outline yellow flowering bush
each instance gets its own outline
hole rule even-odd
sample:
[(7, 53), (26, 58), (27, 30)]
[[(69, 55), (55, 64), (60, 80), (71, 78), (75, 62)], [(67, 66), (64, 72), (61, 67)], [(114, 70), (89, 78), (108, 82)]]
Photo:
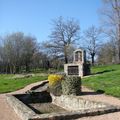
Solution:
[(51, 86), (52, 85), (56, 84), (56, 82), (61, 81), (63, 78), (63, 76), (61, 75), (52, 74), (48, 76), (49, 85)]
[(61, 84), (62, 80), (64, 77), (62, 75), (52, 74), (48, 76), (49, 85), (49, 89), (50, 93), (54, 94), (54, 95), (58, 96), (62, 94), (62, 88)]

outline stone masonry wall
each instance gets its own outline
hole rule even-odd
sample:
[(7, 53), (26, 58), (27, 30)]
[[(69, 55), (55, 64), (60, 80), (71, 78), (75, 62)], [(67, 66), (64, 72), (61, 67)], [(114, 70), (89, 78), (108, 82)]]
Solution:
[(91, 101), (80, 98), (80, 96), (71, 96), (63, 95), (58, 97), (53, 95), (51, 95), (52, 97), (52, 101), (53, 103), (66, 109), (72, 111), (81, 110), (85, 109), (83, 110), (87, 109), (102, 108), (106, 107), (106, 105), (102, 103)]

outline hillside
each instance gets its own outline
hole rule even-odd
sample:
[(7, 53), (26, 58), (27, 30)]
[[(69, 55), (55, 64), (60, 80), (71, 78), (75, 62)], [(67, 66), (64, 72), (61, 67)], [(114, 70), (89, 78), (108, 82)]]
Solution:
[(120, 65), (109, 65), (107, 66), (99, 66), (93, 67), (91, 68), (92, 72), (92, 75), (89, 77), (82, 78), (84, 79), (82, 81), (83, 85), (84, 85), (90, 88), (95, 90), (96, 91), (101, 90), (105, 92), (105, 94), (111, 95), (117, 97), (119, 97), (120, 99)]

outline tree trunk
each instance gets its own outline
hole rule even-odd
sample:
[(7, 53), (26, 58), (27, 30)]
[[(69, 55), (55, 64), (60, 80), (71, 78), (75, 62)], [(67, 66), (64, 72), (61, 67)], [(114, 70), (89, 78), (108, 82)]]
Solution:
[(15, 73), (19, 73), (20, 72), (20, 68), (19, 65), (16, 65), (16, 68)]
[(67, 48), (65, 44), (64, 49), (64, 56), (65, 62), (67, 65), (68, 61), (67, 52)]
[(120, 62), (120, 23), (119, 25), (118, 28), (119, 26), (118, 31), (118, 54), (119, 64)]
[(10, 74), (14, 73), (13, 72), (13, 68), (11, 64), (10, 66)]
[(66, 55), (65, 57), (65, 61), (66, 65), (68, 63), (68, 59)]
[(95, 55), (94, 53), (92, 54), (91, 55), (92, 64), (94, 67), (94, 61), (95, 63), (94, 59)]
[(26, 62), (26, 72), (29, 72), (30, 70), (28, 62)]

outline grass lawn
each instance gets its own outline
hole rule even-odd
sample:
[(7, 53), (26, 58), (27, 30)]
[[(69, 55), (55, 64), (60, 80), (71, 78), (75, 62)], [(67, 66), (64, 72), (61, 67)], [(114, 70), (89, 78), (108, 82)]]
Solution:
[(94, 91), (101, 90), (105, 91), (106, 94), (114, 96), (120, 98), (120, 65), (111, 65), (107, 66), (101, 66), (93, 67), (92, 70), (92, 74), (94, 74), (89, 77), (87, 77), (83, 78), (82, 82), (84, 83), (82, 84), (90, 88), (96, 90)]
[(47, 78), (47, 76), (40, 76), (38, 75), (27, 77), (16, 78), (18, 77), (15, 78), (15, 75), (5, 74), (1, 74), (0, 77), (0, 93), (5, 93), (15, 91), (19, 89), (23, 88), (28, 85), (32, 83), (44, 80), (48, 79)]
[[(95, 90), (95, 91), (100, 90), (106, 91), (105, 92), (106, 94), (114, 96), (120, 98), (120, 65), (111, 65), (107, 66), (102, 66), (92, 67), (92, 75), (90, 77), (86, 77), (82, 79), (82, 81), (83, 85)], [(43, 80), (46, 80), (47, 78), (47, 74), (40, 74), (36, 73), (38, 74), (34, 74), (34, 76), (28, 77), (21, 77), (19, 78), (15, 77), (16, 75), (5, 74), (1, 74), (0, 77), (0, 93), (5, 93), (15, 91), (19, 89), (23, 88), (29, 84)]]

